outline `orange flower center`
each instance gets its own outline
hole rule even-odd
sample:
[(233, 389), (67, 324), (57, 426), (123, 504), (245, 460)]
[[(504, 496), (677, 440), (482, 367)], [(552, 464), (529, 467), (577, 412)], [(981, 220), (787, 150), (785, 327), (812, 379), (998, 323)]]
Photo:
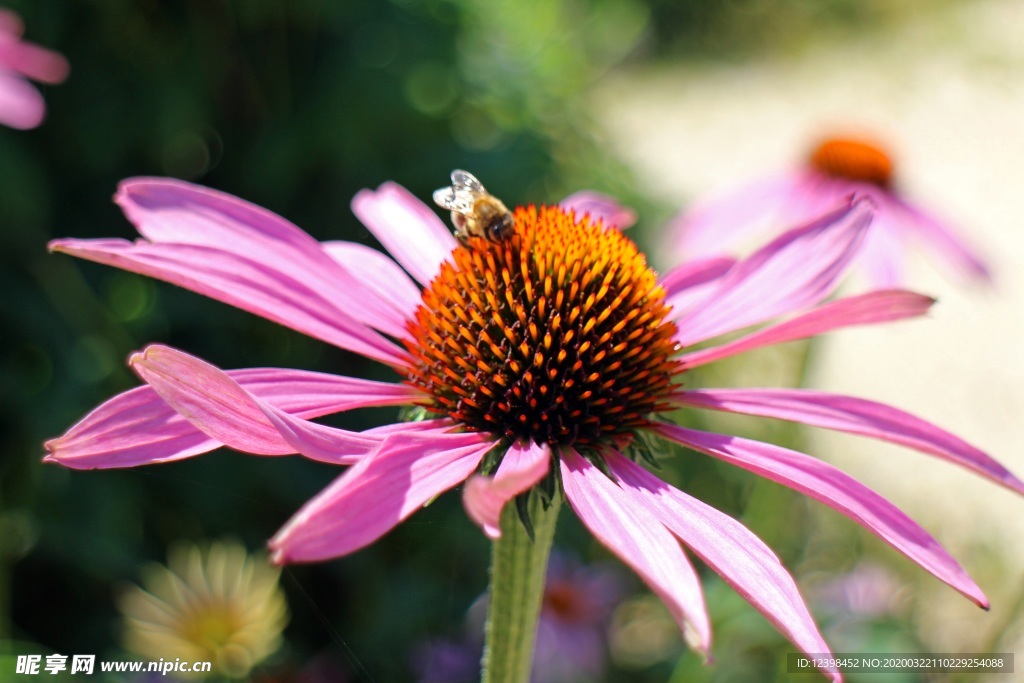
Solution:
[(592, 445), (626, 436), (648, 423), (649, 414), (670, 408), (665, 401), (682, 366), (676, 360), (675, 324), (666, 320), (665, 292), (633, 242), (618, 231), (574, 216), (560, 207), (516, 208), (514, 233), (498, 242), (476, 237), (456, 249), (423, 293), (422, 303), (409, 325), (410, 339), (405, 342), (413, 362), (407, 381), (429, 393), (428, 410), (449, 416), (469, 430), (490, 432), (512, 439), (523, 438), (552, 445)]
[(824, 141), (815, 149), (810, 158), (810, 163), (813, 168), (820, 172), (833, 177), (869, 183), (885, 188), (890, 185), (893, 174), (893, 165), (890, 156), (880, 148), (859, 140), (837, 138)]

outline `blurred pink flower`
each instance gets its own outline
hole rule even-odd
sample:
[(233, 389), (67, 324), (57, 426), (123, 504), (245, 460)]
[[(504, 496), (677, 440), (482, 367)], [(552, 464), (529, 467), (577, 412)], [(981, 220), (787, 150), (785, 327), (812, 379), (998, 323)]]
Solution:
[(38, 126), (45, 116), (45, 104), (41, 95), (28, 81), (26, 77), (45, 83), (54, 84), (62, 82), (67, 76), (69, 69), (67, 61), (59, 54), (20, 39), (24, 28), (20, 19), (14, 12), (0, 8), (0, 124), (19, 129), (29, 129)]
[[(130, 358), (131, 367), (148, 384), (107, 400), (47, 446), (47, 461), (79, 469), (122, 467), (183, 459), (224, 446), (263, 456), (294, 454), (350, 467), (301, 509), (269, 543), (276, 562), (308, 562), (343, 556), (374, 542), (437, 495), (465, 481), (463, 499), (469, 516), (496, 538), (502, 505), (541, 482), (558, 483), (582, 523), (661, 597), (696, 649), (709, 654), (712, 636), (699, 578), (679, 541), (717, 572), (804, 653), (829, 651), (793, 580), (770, 549), (739, 522), (664, 482), (622, 453), (640, 433), (660, 436), (800, 491), (849, 517), (982, 607), (988, 600), (963, 569), (928, 533), (885, 499), (825, 462), (779, 446), (667, 424), (657, 416), (684, 406), (791, 420), (899, 443), (963, 466), (1021, 493), (1024, 484), (986, 454), (949, 433), (895, 408), (856, 398), (795, 389), (685, 389), (676, 381), (682, 372), (751, 350), (851, 326), (916, 317), (931, 308), (931, 298), (891, 289), (826, 302), (857, 253), (873, 214), (868, 202), (851, 202), (779, 237), (744, 260), (715, 259), (685, 263), (658, 279), (636, 247), (621, 233), (554, 207), (516, 208), (514, 233), (498, 242), (475, 238), (461, 247), (433, 210), (391, 182), (355, 196), (353, 210), (395, 260), (350, 241), (319, 243), (290, 222), (268, 211), (221, 192), (174, 180), (142, 178), (123, 182), (115, 198), (143, 239), (56, 239), (51, 249), (168, 281), (275, 321), (393, 368), (404, 381), (391, 384), (289, 369), (259, 368), (225, 372), (178, 350), (153, 344)], [(357, 433), (314, 423), (309, 419), (362, 406), (423, 405), (434, 419), (388, 425)], [(696, 348), (726, 334), (730, 341)]]
[(821, 142), (802, 167), (752, 182), (697, 203), (672, 221), (670, 238), (678, 254), (686, 258), (701, 258), (729, 253), (764, 230), (778, 230), (811, 219), (853, 195), (868, 196), (876, 203), (877, 214), (863, 246), (858, 264), (876, 287), (893, 287), (903, 283), (907, 249), (912, 241), (926, 248), (960, 276), (987, 281), (991, 276), (983, 258), (940, 218), (903, 197), (895, 186), (893, 164), (889, 155), (878, 146), (860, 140), (835, 138)]
[(863, 561), (848, 572), (823, 583), (814, 590), (815, 598), (829, 610), (846, 617), (875, 618), (881, 617), (892, 612), (894, 599), (903, 584), (897, 575), (885, 567), (869, 561)]

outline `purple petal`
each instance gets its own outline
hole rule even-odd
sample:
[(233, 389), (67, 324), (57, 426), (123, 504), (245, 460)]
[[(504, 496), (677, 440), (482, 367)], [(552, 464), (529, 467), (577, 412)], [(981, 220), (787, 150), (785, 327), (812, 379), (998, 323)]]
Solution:
[(378, 447), (384, 437), (361, 434), (317, 424), (295, 417), (252, 394), (222, 371), (199, 359), (166, 346), (152, 345), (131, 357), (129, 362), (133, 370), (156, 391), (159, 396), (197, 428), (223, 444), (244, 452), (267, 455), (280, 455), (298, 452), (313, 459), (334, 464), (351, 464)]
[(709, 653), (711, 640), (710, 626), (699, 579), (677, 541), (658, 519), (653, 505), (626, 493), (588, 461), (571, 449), (563, 449), (560, 458), (563, 487), (568, 501), (580, 519), (593, 535), (635, 571), (665, 603), (685, 634), (693, 634), (696, 648), (705, 655)]
[(370, 290), (374, 292), (381, 303), (394, 309), (399, 319), (403, 321), (412, 319), (421, 302), (421, 290), (396, 263), (378, 250), (357, 243), (341, 241), (322, 242), (324, 250)]
[(448, 418), (438, 418), (383, 425), (364, 430), (363, 434), (374, 435), (383, 435), (397, 433), (421, 432), (442, 434), (453, 433), (462, 427)]
[(588, 190), (584, 190), (572, 194), (561, 201), (558, 205), (564, 209), (574, 211), (577, 217), (589, 215), (591, 222), (601, 221), (604, 226), (623, 230), (628, 228), (636, 222), (637, 216), (634, 210), (621, 204), (614, 198), (604, 194)]
[(178, 180), (153, 178), (135, 178), (121, 182), (115, 200), (142, 235), (153, 243), (182, 244), (201, 246), (237, 255), (284, 280), (298, 282), (352, 318), (399, 338), (405, 334), (405, 319), (359, 279), (326, 254), (319, 243), (295, 225), (272, 212), (228, 194)]
[(990, 456), (959, 438), (920, 418), (884, 404), (857, 398), (799, 389), (707, 389), (677, 392), (673, 399), (686, 405), (723, 411), (777, 418), (866, 436), (910, 447), (960, 465), (1020, 493), (1024, 493), (1024, 484)]
[(355, 214), (403, 268), (422, 285), (427, 285), (439, 271), (441, 263), (446, 260), (457, 245), (452, 233), (429, 207), (399, 185), (389, 182), (381, 185), (376, 191), (361, 190), (352, 201), (352, 209)]
[(862, 269), (874, 289), (885, 289), (897, 287), (903, 282), (906, 256), (906, 238), (894, 225), (892, 215), (887, 209), (889, 202), (885, 202), (876, 216), (871, 228), (866, 236), (857, 261), (857, 268)]
[(706, 348), (679, 356), (686, 367), (692, 368), (758, 348), (811, 337), (843, 327), (893, 321), (924, 315), (936, 301), (929, 297), (904, 290), (888, 290), (871, 292), (827, 303), (786, 321), (762, 329), (724, 344)]
[(481, 527), (489, 538), (496, 539), (500, 537), (500, 515), (505, 504), (514, 497), (528, 490), (542, 479), (548, 473), (552, 452), (548, 445), (517, 441), (507, 451), (494, 477), (475, 475), (467, 481), (463, 494), (463, 502), (468, 516)]
[(655, 429), (666, 438), (748, 470), (810, 496), (833, 508), (874, 533), (938, 578), (984, 608), (988, 607), (987, 598), (959, 564), (929, 534), (895, 506), (873, 491), (829, 464), (804, 454), (777, 446), (741, 438), (698, 431), (671, 425), (660, 425)]
[[(47, 441), (45, 447), (49, 453), (43, 460), (75, 469), (127, 467), (178, 460), (214, 450), (224, 445), (200, 431), (172, 408), (149, 386), (141, 386), (114, 397), (97, 407), (60, 437)], [(406, 385), (378, 382), (306, 371), (269, 368), (254, 368), (228, 371), (229, 376), (248, 391), (280, 409), (306, 419), (362, 407), (411, 404), (420, 393)]]
[(0, 69), (0, 124), (21, 130), (25, 130), (37, 127), (45, 117), (45, 104), (41, 94), (28, 82), (16, 74)]
[[(778, 225), (793, 225), (806, 221), (807, 214), (794, 206), (794, 200), (806, 191), (807, 173), (800, 171), (758, 179), (705, 200), (699, 201), (695, 205), (672, 220), (668, 228), (677, 247), (675, 251), (687, 259), (699, 259), (731, 253), (743, 242), (759, 232)], [(835, 198), (838, 205), (843, 195)]]
[(984, 281), (991, 281), (992, 275), (983, 257), (950, 227), (931, 214), (920, 208), (903, 201), (899, 201), (893, 209), (897, 214), (892, 220), (903, 220), (907, 226), (921, 238), (922, 243), (950, 266), (955, 272)]
[(393, 343), (356, 320), (323, 296), (320, 291), (247, 257), (207, 246), (184, 244), (155, 244), (143, 241), (133, 243), (116, 239), (81, 240), (66, 239), (50, 242), (50, 249), (170, 282), (263, 317), (323, 341), (394, 366), (405, 366), (404, 352)]
[(719, 285), (719, 281), (736, 263), (736, 259), (715, 257), (685, 263), (671, 270), (661, 278), (660, 283), (666, 290), (666, 301), (673, 309), (671, 316), (674, 320), (682, 315), (695, 305), (704, 301), (712, 290)]
[(737, 263), (736, 259), (724, 257), (713, 257), (697, 260), (692, 260), (675, 267), (661, 277), (660, 283), (665, 290), (668, 298), (694, 287), (710, 283), (719, 279)]
[(703, 303), (688, 311), (677, 320), (679, 328), (678, 341), (685, 347), (713, 337), (765, 321), (820, 302), (833, 291), (856, 253), (873, 213), (870, 203), (864, 200), (854, 200), (846, 206), (824, 216), (809, 225), (787, 232), (746, 259), (741, 261), (722, 278), (721, 283)]
[(324, 560), (353, 552), (375, 541), (436, 496), (463, 481), (473, 472), (486, 452), (495, 445), (484, 434), (472, 433), (438, 435), (414, 433), (394, 433), (382, 443), (378, 451), (353, 466), (302, 508), (270, 542), (273, 561), (278, 564)]
[[(620, 454), (606, 454), (605, 461), (625, 492), (647, 502), (648, 509), (742, 596), (755, 607), (790, 640), (804, 652), (809, 654), (830, 652), (792, 578), (768, 546), (736, 520), (671, 486)], [(833, 670), (830, 677), (835, 681), (841, 680), (839, 673)]]

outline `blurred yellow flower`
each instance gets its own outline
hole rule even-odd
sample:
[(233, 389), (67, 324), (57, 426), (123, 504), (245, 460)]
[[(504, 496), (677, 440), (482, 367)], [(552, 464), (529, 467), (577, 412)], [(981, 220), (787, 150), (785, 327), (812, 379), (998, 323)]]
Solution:
[(124, 646), (150, 660), (209, 661), (214, 672), (234, 678), (244, 677), (258, 663), (278, 650), (282, 642), (281, 633), (288, 620), (287, 605), (278, 584), (280, 570), (270, 565), (264, 556), (250, 555), (238, 541), (222, 541), (200, 547), (188, 542), (179, 542), (169, 549), (167, 566), (152, 564), (143, 571), (142, 587), (133, 586), (119, 597), (119, 608), (125, 617)]

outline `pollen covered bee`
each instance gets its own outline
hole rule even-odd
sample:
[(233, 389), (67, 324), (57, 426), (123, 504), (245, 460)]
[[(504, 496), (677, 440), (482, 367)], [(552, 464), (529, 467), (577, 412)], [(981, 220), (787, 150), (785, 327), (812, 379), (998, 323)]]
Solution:
[(464, 170), (454, 170), (451, 174), (452, 186), (436, 190), (433, 194), (433, 199), (440, 207), (450, 210), (456, 237), (463, 246), (468, 243), (469, 237), (482, 237), (492, 241), (499, 241), (511, 235), (514, 225), (514, 217), (507, 207), (497, 198), (489, 194), (476, 177)]

